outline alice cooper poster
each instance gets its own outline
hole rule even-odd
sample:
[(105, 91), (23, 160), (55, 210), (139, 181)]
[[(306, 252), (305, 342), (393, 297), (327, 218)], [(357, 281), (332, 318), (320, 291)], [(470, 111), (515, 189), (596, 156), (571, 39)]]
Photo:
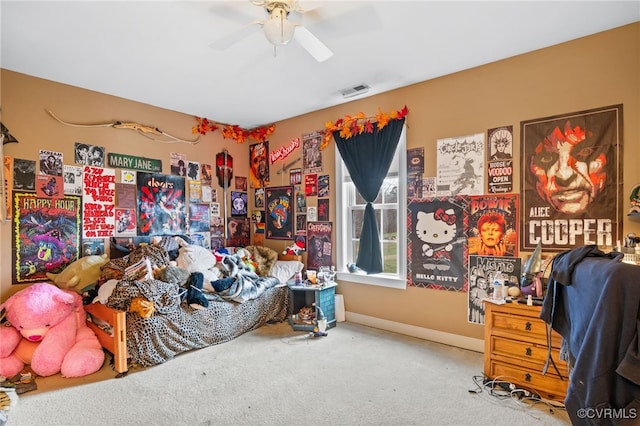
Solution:
[(80, 249), (80, 228), (81, 224), (80, 215), (81, 207), (80, 196), (65, 196), (58, 198), (47, 198), (39, 197), (34, 193), (14, 192), (13, 217), (13, 241), (15, 247), (13, 251), (13, 283), (21, 283), (47, 280), (47, 272), (58, 273), (79, 257)]
[(534, 250), (540, 240), (543, 251), (562, 251), (585, 245), (597, 245), (601, 247), (612, 247), (621, 236), (622, 229), (622, 161), (622, 104), (601, 108), (521, 122), (521, 188), (522, 218), (521, 249), (525, 251)]
[(468, 256), (467, 241), (468, 218), (467, 211), (468, 197), (460, 196), (454, 197), (440, 197), (421, 199), (410, 199), (408, 205), (408, 283), (412, 286), (435, 289), (458, 291), (467, 291), (467, 260)]

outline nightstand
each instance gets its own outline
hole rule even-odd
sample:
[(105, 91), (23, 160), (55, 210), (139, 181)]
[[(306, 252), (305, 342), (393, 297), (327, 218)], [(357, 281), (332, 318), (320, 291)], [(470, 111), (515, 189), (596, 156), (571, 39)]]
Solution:
[(321, 309), (327, 322), (327, 329), (335, 327), (337, 322), (335, 316), (335, 288), (338, 286), (336, 282), (325, 283), (322, 287), (316, 286), (297, 286), (288, 282), (290, 297), (289, 322), (293, 329), (297, 331), (314, 331), (316, 324), (314, 320), (306, 320), (299, 318), (298, 314), (303, 307), (312, 307), (314, 304)]
[(508, 303), (501, 305), (485, 302), (484, 365), (484, 375), (491, 380), (508, 382), (548, 399), (564, 401), (569, 382), (566, 361), (559, 361), (559, 350), (562, 338), (555, 331), (551, 331), (551, 354), (558, 371), (549, 363), (546, 374), (542, 373), (548, 354), (547, 333), (547, 324), (539, 318), (541, 307), (514, 303)]

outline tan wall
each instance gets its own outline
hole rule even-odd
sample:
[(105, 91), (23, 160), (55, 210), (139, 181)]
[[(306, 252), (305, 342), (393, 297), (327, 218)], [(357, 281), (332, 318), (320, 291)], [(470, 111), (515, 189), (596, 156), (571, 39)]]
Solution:
[[(232, 140), (224, 140), (219, 131), (202, 136), (198, 145), (179, 143), (163, 143), (152, 140), (132, 130), (110, 128), (82, 128), (65, 126), (53, 119), (45, 110), (50, 110), (65, 121), (79, 123), (101, 123), (119, 120), (125, 122), (131, 121), (158, 128), (165, 132), (187, 140), (195, 139), (197, 135), (192, 134), (192, 127), (197, 124), (195, 118), (191, 116), (131, 101), (8, 71), (3, 69), (1, 74), (2, 104), (2, 121), (19, 142), (4, 145), (5, 154), (17, 158), (38, 160), (40, 149), (63, 152), (65, 164), (74, 164), (74, 142), (81, 142), (105, 147), (107, 152), (125, 154), (162, 160), (163, 172), (170, 174), (170, 152), (184, 152), (190, 160), (215, 165), (215, 155), (225, 147), (234, 160), (234, 176), (247, 176), (248, 166), (248, 144), (239, 144)], [(1, 223), (0, 228), (0, 278), (3, 301), (24, 285), (11, 285), (11, 223)], [(218, 191), (218, 197), (222, 197), (222, 188), (217, 185), (215, 175), (213, 185)], [(117, 172), (115, 180), (119, 181), (120, 176)]]
[[(490, 128), (506, 125), (514, 126), (514, 158), (519, 158), (519, 123), (525, 120), (617, 104), (624, 104), (624, 190), (625, 212), (628, 207), (628, 195), (633, 185), (640, 182), (640, 142), (640, 23), (631, 25), (545, 49), (301, 116), (278, 123), (276, 131), (270, 139), (270, 150), (285, 145), (293, 138), (314, 130), (322, 130), (326, 122), (361, 111), (372, 116), (379, 108), (385, 112), (408, 106), (408, 149), (424, 145), (426, 159), (425, 176), (434, 176), (436, 171), (435, 156), (436, 139), (483, 132)], [(73, 141), (82, 141), (107, 147), (107, 151), (162, 159), (167, 173), (169, 152), (178, 150), (198, 158), (211, 160), (225, 146), (234, 157), (236, 176), (248, 166), (248, 144), (238, 145), (215, 134), (205, 136), (198, 146), (158, 144), (127, 130), (67, 128), (52, 120), (43, 110), (48, 107), (65, 119), (86, 122), (116, 119), (136, 121), (158, 127), (168, 132), (187, 137), (194, 122), (190, 116), (100, 94), (32, 78), (2, 70), (2, 120), (21, 143), (5, 145), (6, 155), (36, 159), (39, 148), (63, 151), (66, 156), (72, 156)], [(467, 294), (414, 288), (398, 290), (341, 282), (338, 291), (343, 294), (347, 311), (425, 328), (482, 339), (483, 327), (467, 323)], [(1, 225), (0, 258), (2, 299), (6, 298), (21, 286), (11, 285), (11, 235), (9, 223)], [(331, 144), (324, 152), (324, 172), (333, 174), (335, 149)], [(640, 221), (624, 217), (624, 231), (640, 233)], [(287, 184), (288, 174), (276, 175), (277, 163), (272, 169), (272, 185)], [(267, 240), (266, 244), (279, 250), (285, 246), (284, 242)], [(515, 171), (514, 187), (519, 188), (519, 170)], [(302, 155), (297, 150), (292, 158)]]

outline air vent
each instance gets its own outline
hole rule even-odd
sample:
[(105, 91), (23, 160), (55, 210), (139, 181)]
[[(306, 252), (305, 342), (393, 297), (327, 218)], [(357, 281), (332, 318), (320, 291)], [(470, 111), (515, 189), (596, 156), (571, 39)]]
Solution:
[(361, 94), (366, 93), (369, 89), (371, 87), (366, 84), (362, 83), (351, 87), (340, 90), (339, 91), (342, 95), (345, 98), (349, 98)]

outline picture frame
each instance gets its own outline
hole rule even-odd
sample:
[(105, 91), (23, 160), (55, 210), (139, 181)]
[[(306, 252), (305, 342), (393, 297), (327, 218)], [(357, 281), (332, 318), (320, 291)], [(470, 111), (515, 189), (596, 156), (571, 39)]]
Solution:
[(596, 244), (600, 247), (611, 247), (622, 238), (622, 162), (623, 108), (621, 104), (536, 119), (521, 122), (521, 171), (520, 184), (522, 229), (520, 243), (521, 251), (534, 251), (539, 240), (543, 251), (559, 252), (580, 246)]
[(293, 239), (294, 233), (293, 227), (295, 222), (293, 211), (293, 206), (294, 194), (292, 186), (284, 186), (280, 187), (269, 187), (265, 189), (266, 201), (266, 238), (289, 240)]

